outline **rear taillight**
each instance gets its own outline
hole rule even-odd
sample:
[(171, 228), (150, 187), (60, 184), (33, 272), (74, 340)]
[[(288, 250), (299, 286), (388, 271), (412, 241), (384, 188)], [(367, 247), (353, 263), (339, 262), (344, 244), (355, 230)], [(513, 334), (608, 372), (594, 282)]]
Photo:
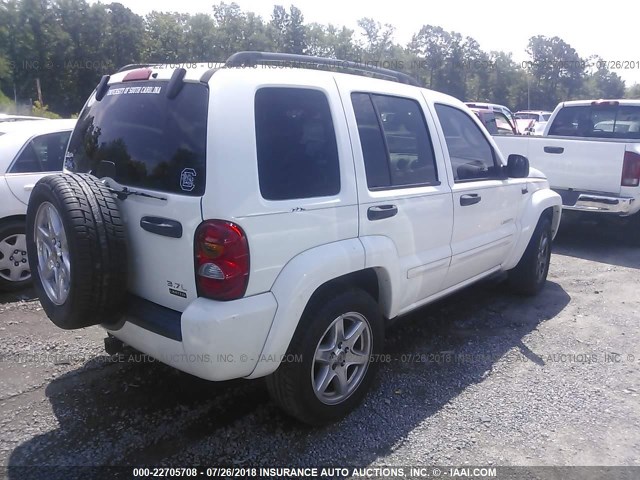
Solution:
[(621, 186), (636, 187), (640, 185), (640, 154), (626, 151), (624, 156), (624, 160), (621, 181)]
[(249, 251), (247, 239), (243, 230), (237, 225), (231, 222), (216, 220), (209, 220), (204, 222), (197, 228), (195, 239), (195, 267), (198, 295), (217, 300), (232, 300), (243, 297), (247, 287), (249, 276)]

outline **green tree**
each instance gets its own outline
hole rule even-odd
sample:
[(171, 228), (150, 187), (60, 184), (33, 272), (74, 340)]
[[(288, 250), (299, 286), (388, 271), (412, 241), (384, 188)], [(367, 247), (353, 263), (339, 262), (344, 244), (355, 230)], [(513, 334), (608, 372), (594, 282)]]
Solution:
[(626, 89), (624, 96), (624, 98), (631, 99), (640, 99), (640, 83), (635, 83), (634, 85)]

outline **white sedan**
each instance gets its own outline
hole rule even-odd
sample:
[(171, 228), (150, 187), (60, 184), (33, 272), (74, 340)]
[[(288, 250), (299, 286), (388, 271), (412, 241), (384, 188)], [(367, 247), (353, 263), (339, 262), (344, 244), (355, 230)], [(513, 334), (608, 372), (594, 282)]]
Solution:
[(16, 290), (24, 287), (30, 282), (31, 278), (26, 249), (25, 222), (28, 200), (35, 183), (48, 173), (62, 170), (64, 155), (70, 134), (77, 120), (26, 120), (18, 122), (0, 122), (0, 290)]

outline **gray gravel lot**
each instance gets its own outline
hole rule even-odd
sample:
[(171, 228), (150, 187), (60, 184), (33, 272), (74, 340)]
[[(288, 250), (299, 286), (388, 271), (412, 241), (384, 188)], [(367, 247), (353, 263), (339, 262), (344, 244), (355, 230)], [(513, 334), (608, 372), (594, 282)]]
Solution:
[(132, 358), (110, 358), (103, 351), (104, 333), (98, 326), (79, 331), (60, 331), (47, 319), (31, 292), (0, 296), (0, 465), (238, 465), (243, 466), (370, 465), (640, 465), (640, 248), (629, 242), (624, 228), (566, 221), (555, 245), (548, 285), (538, 298), (522, 298), (507, 293), (503, 283), (489, 282), (468, 289), (397, 322), (388, 333), (386, 352), (390, 361), (382, 363), (379, 377), (362, 407), (337, 425), (321, 429), (306, 428), (283, 416), (268, 397), (262, 381), (205, 382), (128, 351)]

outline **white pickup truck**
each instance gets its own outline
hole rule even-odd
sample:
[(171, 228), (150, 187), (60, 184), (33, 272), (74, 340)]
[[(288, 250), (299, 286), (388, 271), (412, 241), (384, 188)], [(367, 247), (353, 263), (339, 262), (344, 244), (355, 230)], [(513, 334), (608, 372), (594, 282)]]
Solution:
[(622, 216), (634, 215), (633, 220), (640, 220), (640, 215), (635, 215), (640, 209), (640, 100), (565, 101), (556, 107), (541, 137), (529, 136), (495, 136), (494, 139), (505, 158), (512, 154), (519, 154), (528, 157), (531, 166), (544, 172), (552, 188), (562, 196), (564, 209)]

